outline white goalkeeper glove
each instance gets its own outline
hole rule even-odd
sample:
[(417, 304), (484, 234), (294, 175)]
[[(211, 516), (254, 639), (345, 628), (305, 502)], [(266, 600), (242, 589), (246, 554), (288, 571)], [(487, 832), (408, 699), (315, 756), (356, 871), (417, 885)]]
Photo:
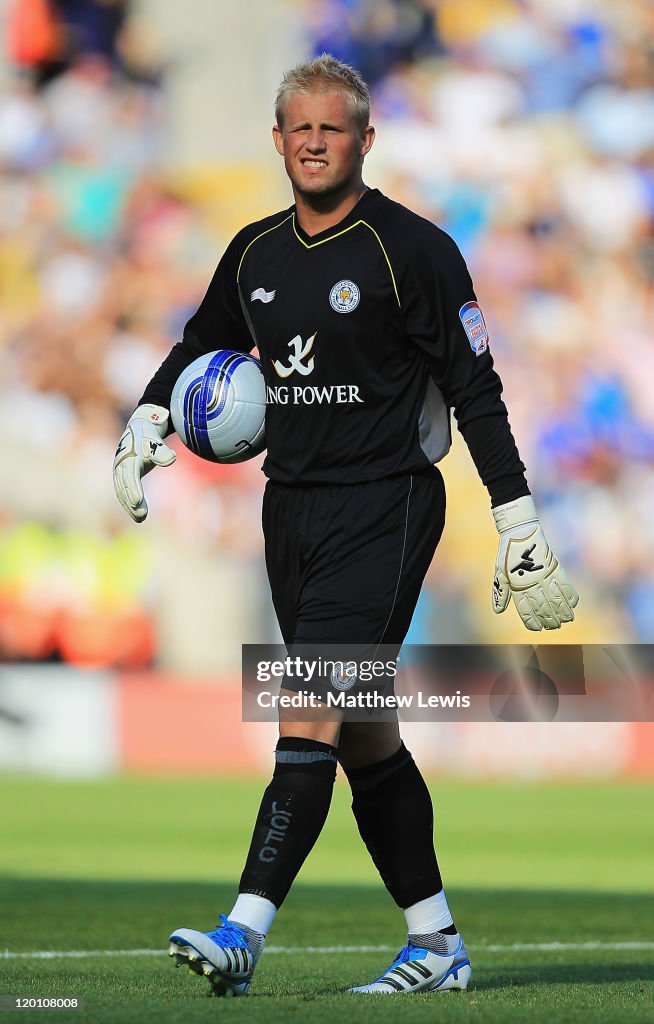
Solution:
[(539, 521), (532, 496), (524, 496), (493, 509), (493, 514), (500, 537), (492, 595), (493, 610), (499, 614), (505, 610), (511, 597), (524, 624), (529, 630), (558, 629), (564, 623), (574, 620), (573, 608), (577, 605), (579, 597), (549, 546)]
[(114, 488), (118, 499), (128, 514), (138, 523), (142, 522), (148, 514), (148, 507), (145, 498), (141, 479), (156, 466), (169, 466), (176, 460), (176, 453), (164, 443), (169, 413), (165, 408), (150, 403), (139, 406), (131, 416), (121, 437), (115, 456), (113, 470)]

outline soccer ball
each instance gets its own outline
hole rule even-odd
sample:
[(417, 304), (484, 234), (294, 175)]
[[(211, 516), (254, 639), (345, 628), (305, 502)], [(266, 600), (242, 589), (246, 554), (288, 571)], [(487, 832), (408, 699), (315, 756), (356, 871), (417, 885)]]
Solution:
[(201, 356), (184, 369), (173, 388), (170, 411), (174, 428), (185, 445), (198, 456), (213, 462), (234, 463), (245, 461), (260, 453), (265, 448), (265, 387), (261, 363), (253, 356), (233, 350), (219, 350)]

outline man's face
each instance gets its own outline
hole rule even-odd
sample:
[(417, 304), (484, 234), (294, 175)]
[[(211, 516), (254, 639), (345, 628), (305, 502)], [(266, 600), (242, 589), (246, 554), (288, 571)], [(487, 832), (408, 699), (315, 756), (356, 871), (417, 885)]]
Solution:
[(283, 129), (276, 125), (272, 130), (276, 148), (284, 158), (286, 171), (296, 191), (307, 196), (325, 196), (344, 189), (350, 182), (360, 180), (362, 162), (374, 139), (374, 129), (370, 126), (362, 133), (355, 122), (348, 96), (334, 88), (316, 90), (308, 94), (292, 93), (286, 98)]

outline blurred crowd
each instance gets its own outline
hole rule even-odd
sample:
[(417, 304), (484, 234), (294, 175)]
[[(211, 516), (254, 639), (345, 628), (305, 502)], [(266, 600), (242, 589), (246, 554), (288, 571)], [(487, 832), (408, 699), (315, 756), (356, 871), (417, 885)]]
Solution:
[[(654, 6), (646, 0), (322, 0), (310, 6), (316, 53), (324, 48), (353, 61), (373, 83), (373, 116), (379, 132), (371, 160), (387, 191), (454, 235), (470, 268), (491, 331), (491, 347), (504, 383), (513, 428), (550, 538), (583, 595), (579, 613), (587, 619), (583, 640), (652, 640), (654, 638)], [(463, 529), (455, 558), (448, 558), (445, 590), (441, 564), (434, 563), (434, 590), (423, 599), (424, 616), (411, 635), (469, 640), (488, 597), (478, 583), (479, 550)], [(438, 628), (447, 618), (454, 592), (469, 611), (464, 627)], [(457, 489), (449, 488), (450, 521), (471, 523), (467, 495), (457, 503)]]
[[(151, 474), (145, 485), (156, 513), (144, 528), (132, 526), (113, 496), (110, 465), (117, 439), (144, 386), (192, 313), (234, 228), (233, 178), (219, 167), (204, 185), (170, 167), (171, 130), (167, 65), (152, 29), (128, 0), (7, 0), (3, 27), (5, 59), (11, 69), (0, 99), (0, 423), (3, 456), (0, 501), (0, 658), (137, 667), (154, 663), (209, 671), (237, 665), (238, 643), (275, 637), (262, 569), (259, 509), (263, 481), (258, 461), (238, 467), (213, 467), (181, 450), (175, 468)], [(654, 7), (645, 0), (619, 4), (590, 0), (293, 0), (288, 15), (305, 21), (307, 54), (325, 49), (357, 65), (371, 84), (377, 139), (365, 179), (450, 231), (465, 253), (491, 332), (491, 348), (504, 381), (511, 420), (549, 536), (582, 594), (584, 617), (565, 640), (650, 642), (654, 628), (654, 404), (650, 392), (654, 345), (646, 327), (654, 318)], [(466, 452), (458, 445), (443, 467), (450, 486), (448, 526), (409, 638), (415, 642), (524, 639), (513, 622), (496, 630), (479, 566), (492, 576), (492, 523)], [(225, 621), (229, 656), (219, 639)], [(207, 188), (216, 199), (208, 213)]]
[[(145, 385), (195, 309), (229, 235), (205, 218), (201, 200), (188, 197), (194, 183), (164, 171), (165, 148), (170, 144), (164, 60), (127, 0), (14, 0), (6, 12), (3, 46), (13, 68), (0, 100), (0, 402), (3, 466), (0, 500), (0, 651), (5, 660), (56, 660), (133, 667), (149, 664), (167, 646), (160, 638), (166, 593), (156, 585), (167, 569), (161, 545), (172, 548), (167, 562), (182, 563), (180, 582), (194, 592), (195, 580), (183, 571), (187, 538), (200, 537), (207, 553), (227, 548), (236, 559), (253, 557), (260, 547), (257, 507), (261, 475), (254, 464), (241, 472), (207, 466), (182, 450), (173, 480), (150, 478), (157, 511), (155, 534), (133, 527), (112, 495), (111, 464), (117, 440)], [(174, 662), (180, 667), (193, 636), (175, 638), (174, 614), (165, 631)]]

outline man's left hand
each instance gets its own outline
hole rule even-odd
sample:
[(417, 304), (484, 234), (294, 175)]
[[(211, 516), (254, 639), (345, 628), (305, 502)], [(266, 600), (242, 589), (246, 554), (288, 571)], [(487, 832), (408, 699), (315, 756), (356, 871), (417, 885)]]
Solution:
[(500, 537), (492, 595), (493, 610), (498, 613), (503, 613), (512, 597), (519, 615), (529, 630), (558, 629), (563, 623), (575, 620), (573, 609), (577, 604), (579, 597), (550, 547), (540, 524), (532, 497), (524, 496), (493, 509), (494, 518)]

